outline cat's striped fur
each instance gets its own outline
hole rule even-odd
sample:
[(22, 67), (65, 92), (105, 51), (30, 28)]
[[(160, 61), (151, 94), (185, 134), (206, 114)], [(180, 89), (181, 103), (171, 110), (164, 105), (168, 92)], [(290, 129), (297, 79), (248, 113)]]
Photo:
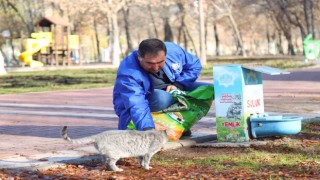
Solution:
[(168, 140), (167, 136), (166, 131), (149, 130), (147, 131), (121, 130), (115, 130), (105, 131), (101, 133), (94, 135), (86, 137), (76, 139), (72, 139), (68, 136), (67, 131), (67, 125), (61, 130), (61, 136), (66, 140), (74, 144), (82, 144), (93, 143), (99, 152), (103, 155), (104, 159), (110, 170), (117, 171), (124, 171), (116, 166), (116, 162), (121, 158), (133, 157), (137, 157), (141, 166), (145, 169), (150, 169), (151, 167), (149, 166), (150, 160), (155, 153), (157, 153)]

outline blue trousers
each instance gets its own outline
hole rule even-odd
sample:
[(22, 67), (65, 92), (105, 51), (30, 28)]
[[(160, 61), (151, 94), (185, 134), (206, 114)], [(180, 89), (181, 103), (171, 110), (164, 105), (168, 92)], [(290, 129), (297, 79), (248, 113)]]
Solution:
[[(163, 90), (157, 89), (155, 89), (152, 95), (149, 100), (149, 105), (151, 112), (156, 112), (164, 109), (176, 102), (174, 100), (170, 93)], [(183, 89), (185, 91), (191, 91), (195, 89), (200, 86), (213, 86), (213, 83), (195, 82), (192, 85)]]

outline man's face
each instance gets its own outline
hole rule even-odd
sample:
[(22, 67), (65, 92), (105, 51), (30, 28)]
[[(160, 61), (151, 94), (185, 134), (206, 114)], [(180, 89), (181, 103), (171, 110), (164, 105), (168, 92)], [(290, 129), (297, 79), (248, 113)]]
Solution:
[(138, 55), (138, 58), (143, 69), (147, 71), (148, 72), (152, 73), (156, 73), (160, 71), (164, 66), (166, 57), (164, 51), (159, 51), (156, 55), (147, 53), (144, 58), (140, 57), (140, 55)]

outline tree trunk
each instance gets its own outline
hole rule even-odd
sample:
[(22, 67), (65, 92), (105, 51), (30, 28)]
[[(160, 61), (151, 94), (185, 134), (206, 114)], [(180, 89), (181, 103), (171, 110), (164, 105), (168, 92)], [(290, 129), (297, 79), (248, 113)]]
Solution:
[[(2, 75), (7, 74), (6, 69), (3, 67), (5, 67), (5, 63), (4, 58), (2, 52), (3, 51), (0, 51), (0, 75)], [(1, 48), (0, 49), (1, 50)]]
[(277, 44), (278, 49), (279, 53), (283, 55), (284, 53), (282, 43), (282, 35), (281, 31), (278, 31), (278, 40), (279, 40)]
[(288, 42), (288, 54), (291, 55), (295, 55), (294, 47), (292, 41), (292, 37), (291, 32), (284, 32), (284, 34)]
[(117, 67), (120, 65), (120, 50), (119, 33), (119, 29), (117, 19), (117, 13), (112, 13), (111, 17), (112, 25), (112, 57), (112, 64)]
[(207, 55), (208, 45), (208, 19), (209, 18), (205, 17), (205, 27), (204, 25), (205, 33), (205, 47), (206, 53)]
[(12, 60), (14, 60), (16, 64), (19, 64), (19, 62), (17, 58), (15, 56), (15, 49), (13, 43), (13, 38), (10, 38), (10, 42), (12, 53)]
[(1, 5), (2, 5), (6, 15), (7, 11), (6, 5), (11, 8), (12, 8), (14, 12), (16, 12), (18, 16), (21, 20), (23, 24), (25, 24), (26, 27), (28, 32), (28, 36), (30, 36), (33, 31), (33, 24), (31, 28), (30, 28), (28, 23), (26, 22), (25, 17), (26, 16), (23, 16), (15, 5), (15, 4), (8, 1), (5, 2), (7, 3), (5, 6), (4, 1), (1, 1)]
[(27, 9), (29, 16), (29, 20), (28, 25), (30, 32), (29, 32), (31, 36), (32, 31), (33, 33), (34, 31), (34, 16), (32, 12), (34, 9), (33, 7), (30, 7), (31, 2), (27, 1), (25, 2), (27, 2), (28, 10)]
[(178, 44), (181, 44), (182, 40), (183, 37), (182, 37), (184, 33), (183, 30), (184, 29), (182, 20), (181, 19), (181, 24), (178, 29), (178, 42), (177, 40)]
[(180, 17), (180, 25), (178, 29), (178, 44), (181, 44), (182, 42), (182, 37), (183, 39), (184, 49), (188, 51), (188, 36), (186, 31), (186, 27), (185, 20), (186, 14), (185, 10), (184, 3), (178, 2), (180, 3), (177, 3), (178, 8), (179, 6), (180, 14), (181, 14)]
[[(284, 3), (289, 3), (285, 1), (281, 1), (279, 5), (282, 13), (284, 13), (287, 18), (288, 21), (293, 25), (299, 28), (300, 30), (302, 42), (303, 44), (303, 40), (306, 36), (307, 35), (306, 32), (304, 25), (301, 22), (301, 16), (294, 11), (293, 12), (289, 12), (286, 7), (286, 4)], [(294, 48), (292, 41), (291, 33), (285, 32), (284, 33), (287, 39), (289, 44), (288, 43), (288, 48), (289, 54), (294, 55), (295, 55)], [(289, 34), (291, 35), (288, 35)]]
[(101, 56), (100, 47), (100, 43), (99, 39), (98, 34), (97, 22), (95, 18), (94, 18), (93, 22), (95, 35), (96, 44), (97, 52), (97, 58), (98, 62), (102, 62), (101, 61), (100, 54)]
[(312, 1), (310, 1), (311, 5), (310, 3), (311, 11), (311, 27), (313, 38), (316, 39), (316, 34), (315, 25), (315, 21), (314, 6), (313, 8), (314, 5)]
[[(305, 27), (304, 28), (303, 24), (300, 23), (300, 21), (301, 20), (297, 20), (299, 23), (298, 22), (296, 26), (300, 29), (300, 31), (302, 39), (303, 42), (303, 39), (307, 36), (308, 32), (306, 32)], [(296, 19), (299, 19), (299, 15), (295, 14)]]
[(132, 51), (133, 49), (132, 41), (130, 33), (129, 16), (129, 7), (125, 8), (127, 9), (122, 8), (122, 10), (124, 18), (124, 23), (126, 36), (127, 42), (127, 49), (126, 54)]
[(154, 16), (153, 16), (151, 7), (150, 2), (147, 7), (148, 7), (148, 11), (150, 15), (152, 25), (153, 25), (154, 32), (155, 34), (155, 38), (158, 38), (158, 34), (157, 27), (155, 23)]
[[(4, 63), (4, 65), (5, 63), (8, 68), (10, 65), (9, 59), (8, 58), (6, 54), (2, 49), (1, 47), (0, 49), (0, 53), (3, 57)], [(3, 46), (1, 43), (0, 45)]]
[(200, 34), (200, 57), (201, 63), (202, 65), (206, 65), (207, 63), (206, 55), (205, 40), (205, 24), (204, 19), (205, 19), (203, 11), (203, 4), (202, 0), (199, 0), (199, 7), (198, 5), (199, 9), (199, 18)]
[(215, 41), (216, 47), (216, 56), (220, 56), (221, 54), (221, 50), (220, 41), (217, 29), (217, 25), (215, 21), (213, 24), (214, 32)]
[(290, 42), (288, 44), (288, 54), (293, 56), (296, 55), (294, 49), (294, 47), (291, 39)]
[[(188, 39), (187, 34), (185, 30), (185, 28), (183, 29), (184, 43), (184, 49), (188, 51)], [(193, 53), (192, 51), (191, 53)]]
[(184, 34), (184, 30), (183, 32), (184, 26), (185, 25), (184, 22), (185, 16), (184, 7), (182, 3), (177, 3), (177, 5), (179, 8), (181, 14), (180, 19), (180, 25), (178, 29), (178, 44), (179, 44), (182, 42), (181, 37), (182, 39), (182, 34)]
[(270, 53), (270, 41), (271, 43), (270, 36), (269, 27), (267, 23), (266, 31), (267, 43), (267, 52)]
[(165, 35), (164, 41), (167, 41), (172, 42), (173, 40), (173, 35), (170, 24), (169, 23), (169, 19), (167, 18), (165, 18), (165, 25), (164, 29)]
[(191, 41), (193, 47), (194, 53), (192, 53), (196, 56), (198, 56), (198, 53), (193, 39), (187, 27), (188, 26), (184, 26), (184, 30), (187, 35), (189, 40)]
[[(180, 2), (181, 3), (177, 3), (178, 8), (179, 7), (181, 14), (181, 24), (179, 28), (178, 37), (178, 43), (180, 44), (182, 42), (181, 37), (183, 33), (184, 43), (184, 49), (188, 51), (191, 51), (191, 53), (197, 55), (197, 53), (195, 45), (192, 37), (189, 32), (188, 27), (186, 25), (186, 14), (184, 4)], [(189, 39), (191, 41), (193, 48), (194, 49), (188, 49), (188, 43)]]
[[(313, 7), (309, 6), (312, 4), (310, 4), (310, 0), (303, 0), (303, 5), (305, 20), (306, 24), (307, 34), (310, 34), (311, 32), (311, 28), (310, 21), (309, 10)], [(304, 36), (303, 38), (305, 38)]]
[(236, 23), (231, 12), (229, 10), (228, 16), (231, 22), (233, 28), (236, 35), (237, 41), (238, 41), (237, 46), (239, 46), (241, 48), (242, 54), (245, 58), (247, 56), (245, 50), (242, 40), (240, 33), (240, 32)]

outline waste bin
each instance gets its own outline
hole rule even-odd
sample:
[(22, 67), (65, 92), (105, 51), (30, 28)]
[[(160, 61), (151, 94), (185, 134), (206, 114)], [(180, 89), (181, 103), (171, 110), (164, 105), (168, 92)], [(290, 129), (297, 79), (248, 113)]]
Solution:
[(312, 36), (312, 34), (310, 34), (304, 39), (303, 43), (305, 56), (305, 61), (308, 62), (310, 60), (318, 60), (319, 58), (320, 45), (320, 41), (318, 40), (311, 40)]

